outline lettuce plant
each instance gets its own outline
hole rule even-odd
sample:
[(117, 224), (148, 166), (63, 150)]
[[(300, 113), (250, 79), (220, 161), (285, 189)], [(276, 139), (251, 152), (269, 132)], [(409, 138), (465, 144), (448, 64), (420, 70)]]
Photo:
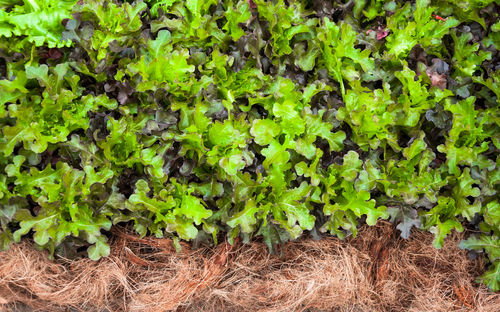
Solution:
[(226, 240), (262, 238), (273, 252), (278, 245), (302, 235), (328, 233), (339, 237), (356, 236), (361, 224), (373, 225), (380, 219), (390, 219), (406, 239), (415, 227), (435, 234), (434, 247), (442, 248), (445, 237), (453, 231), (473, 230), (475, 235), (460, 243), (459, 247), (486, 253), (491, 264), (480, 280), (494, 290), (500, 290), (500, 200), (500, 125), (499, 8), (495, 1), (350, 1), (346, 3), (326, 1), (198, 0), (93, 0), (71, 1), (5, 0), (0, 3), (0, 247), (4, 249), (28, 235), (40, 247), (68, 257), (86, 248), (89, 258), (96, 259), (109, 254), (108, 238), (111, 226), (124, 223), (142, 236), (151, 235), (179, 240), (213, 243)]

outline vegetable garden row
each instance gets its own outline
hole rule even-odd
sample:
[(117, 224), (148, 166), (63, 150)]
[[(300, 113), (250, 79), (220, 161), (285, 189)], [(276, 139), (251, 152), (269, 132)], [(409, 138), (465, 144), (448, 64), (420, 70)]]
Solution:
[(491, 264), (479, 280), (495, 291), (500, 289), (500, 5), (495, 0), (339, 1), (313, 0), (147, 0), (143, 1), (91, 0), (0, 0), (0, 246), (3, 250), (26, 235), (53, 254), (70, 257), (85, 249), (92, 260), (109, 255), (109, 229), (116, 223), (129, 223), (139, 236), (170, 237), (180, 247), (180, 239), (209, 244), (262, 237), (272, 252), (279, 244), (310, 234), (317, 238), (328, 233), (341, 238), (356, 234), (360, 224), (373, 225), (382, 218), (395, 223), (405, 239), (415, 227), (435, 234), (434, 247), (441, 248), (444, 238), (453, 231), (471, 230), (472, 235), (459, 247), (486, 253)]

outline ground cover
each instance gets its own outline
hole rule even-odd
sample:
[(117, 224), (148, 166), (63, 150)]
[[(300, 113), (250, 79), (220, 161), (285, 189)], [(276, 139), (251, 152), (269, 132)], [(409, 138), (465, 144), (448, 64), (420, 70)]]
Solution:
[(219, 246), (262, 239), (271, 254), (281, 251), (285, 243), (307, 236), (323, 239), (357, 237), (360, 227), (390, 220), (405, 240), (418, 229), (433, 233), (432, 248), (442, 248), (447, 235), (467, 230), (467, 237), (456, 244), (474, 257), (483, 252), (488, 259), (478, 281), (495, 291), (500, 289), (500, 57), (500, 6), (492, 0), (454, 1), (352, 1), (174, 0), (122, 1), (84, 0), (80, 1), (0, 0), (0, 247), (6, 250), (24, 237), (52, 256), (77, 259), (83, 255), (93, 260), (110, 256), (114, 227), (130, 227), (138, 237), (166, 238), (179, 250), (187, 240), (195, 246)]

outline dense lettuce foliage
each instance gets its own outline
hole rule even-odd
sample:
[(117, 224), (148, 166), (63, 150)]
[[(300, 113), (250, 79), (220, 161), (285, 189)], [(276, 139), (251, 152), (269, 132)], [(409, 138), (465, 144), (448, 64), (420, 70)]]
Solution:
[(356, 234), (360, 223), (372, 225), (380, 219), (391, 219), (406, 239), (414, 226), (435, 233), (434, 246), (439, 249), (450, 232), (471, 229), (477, 233), (460, 247), (486, 252), (492, 265), (480, 279), (494, 290), (500, 290), (500, 7), (492, 0), (393, 1), (259, 0), (156, 0), (134, 1), (88, 0), (78, 1), (0, 0), (0, 247), (4, 249), (30, 232), (37, 245), (70, 258), (85, 247), (93, 260), (108, 255), (107, 234), (113, 224), (129, 222), (138, 234), (201, 242), (261, 236), (270, 248), (306, 233), (329, 233), (342, 237)]

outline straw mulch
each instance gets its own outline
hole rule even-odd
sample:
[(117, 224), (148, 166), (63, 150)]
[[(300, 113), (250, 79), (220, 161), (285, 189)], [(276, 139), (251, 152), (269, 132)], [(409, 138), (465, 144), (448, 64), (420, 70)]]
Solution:
[(38, 251), (27, 242), (11, 246), (9, 251), (0, 253), (0, 310), (9, 311), (253, 311), (429, 311), (500, 311), (500, 294), (488, 292), (486, 288), (475, 283), (474, 279), (484, 268), (483, 258), (471, 260), (456, 246), (463, 235), (455, 234), (448, 238), (440, 251), (431, 246), (432, 234), (415, 231), (410, 239), (402, 240), (390, 224), (381, 221), (377, 226), (363, 228), (356, 239), (339, 240), (330, 236), (319, 240), (305, 239), (285, 244), (280, 255), (269, 255), (266, 245), (257, 242), (247, 245), (237, 243), (232, 246), (225, 244), (193, 250), (186, 243), (180, 253), (176, 253), (170, 241), (151, 238), (140, 239), (121, 228), (114, 228), (111, 256), (96, 262), (87, 259), (50, 261), (45, 252)]

